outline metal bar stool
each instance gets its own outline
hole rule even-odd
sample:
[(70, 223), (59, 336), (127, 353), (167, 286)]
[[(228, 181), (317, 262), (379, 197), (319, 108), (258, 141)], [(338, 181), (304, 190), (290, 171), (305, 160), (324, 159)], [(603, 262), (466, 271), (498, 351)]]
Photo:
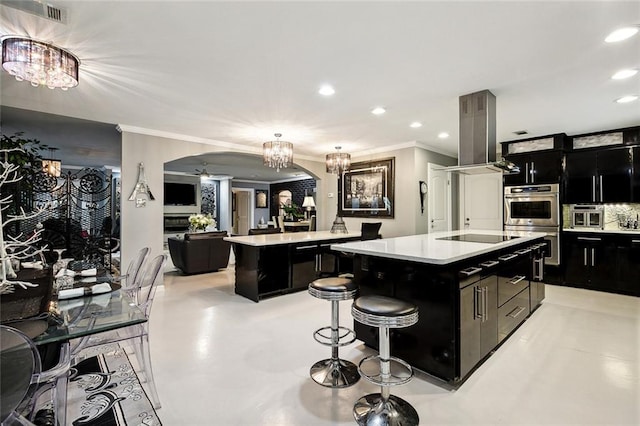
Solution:
[(314, 339), (321, 344), (332, 347), (332, 353), (331, 358), (316, 362), (310, 369), (310, 376), (317, 383), (323, 386), (334, 388), (341, 388), (353, 385), (360, 379), (357, 366), (351, 362), (338, 357), (338, 348), (355, 342), (355, 335), (354, 331), (345, 327), (339, 326), (339, 301), (353, 299), (357, 293), (357, 287), (351, 279), (336, 277), (318, 279), (310, 283), (308, 288), (309, 294), (320, 299), (331, 301), (332, 311), (331, 325), (319, 329), (314, 332)]
[[(390, 387), (404, 384), (410, 381), (413, 375), (412, 367), (406, 362), (398, 358), (390, 356), (390, 340), (389, 329), (408, 327), (418, 322), (418, 309), (415, 305), (392, 298), (380, 296), (364, 296), (356, 299), (352, 306), (352, 314), (355, 320), (365, 325), (379, 327), (379, 354), (366, 357), (360, 361), (358, 368), (359, 374), (370, 382), (381, 386), (381, 393), (370, 394), (361, 398), (355, 403), (353, 411), (355, 419), (359, 425), (379, 425), (401, 426), (418, 425), (419, 419), (417, 412), (408, 402), (396, 396), (390, 394)], [(369, 368), (376, 370), (370, 373), (366, 372)], [(373, 367), (371, 361), (376, 361)]]

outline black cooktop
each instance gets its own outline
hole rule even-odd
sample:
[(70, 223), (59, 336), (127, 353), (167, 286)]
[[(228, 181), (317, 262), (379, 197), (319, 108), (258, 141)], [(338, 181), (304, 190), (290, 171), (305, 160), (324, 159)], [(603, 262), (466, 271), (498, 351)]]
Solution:
[(437, 240), (447, 240), (469, 242), (483, 243), (494, 244), (513, 239), (519, 237), (515, 236), (494, 235), (484, 234), (466, 234), (460, 235), (437, 238)]

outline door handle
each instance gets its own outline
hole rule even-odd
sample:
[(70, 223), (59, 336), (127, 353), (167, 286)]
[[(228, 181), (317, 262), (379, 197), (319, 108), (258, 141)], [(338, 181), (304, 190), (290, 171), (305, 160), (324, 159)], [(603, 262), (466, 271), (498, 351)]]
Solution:
[(591, 262), (591, 266), (595, 266), (595, 248), (592, 248), (591, 251), (591, 257), (592, 255)]
[(592, 201), (595, 202), (596, 200), (596, 177), (594, 174), (592, 177)]
[(587, 249), (586, 247), (582, 250), (584, 250), (584, 266), (588, 266), (587, 263)]

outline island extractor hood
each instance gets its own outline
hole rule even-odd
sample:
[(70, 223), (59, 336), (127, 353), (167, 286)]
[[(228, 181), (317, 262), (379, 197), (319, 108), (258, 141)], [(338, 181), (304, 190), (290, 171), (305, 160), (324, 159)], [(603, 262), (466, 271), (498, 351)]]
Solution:
[(504, 160), (496, 162), (496, 97), (488, 89), (459, 97), (459, 133), (458, 166), (446, 167), (445, 170), (465, 174), (496, 173), (515, 173), (519, 172), (516, 166)]

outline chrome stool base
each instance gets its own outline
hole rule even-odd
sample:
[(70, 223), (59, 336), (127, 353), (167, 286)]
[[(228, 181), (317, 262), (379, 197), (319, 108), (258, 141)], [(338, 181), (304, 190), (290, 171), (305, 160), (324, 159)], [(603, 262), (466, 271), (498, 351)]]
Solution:
[(406, 401), (394, 395), (390, 395), (385, 401), (380, 393), (376, 393), (367, 395), (361, 398), (355, 403), (353, 412), (356, 422), (360, 425), (393, 426), (413, 426), (419, 424), (419, 416), (415, 409)]
[(348, 387), (356, 383), (360, 378), (357, 366), (349, 361), (341, 359), (326, 359), (317, 362), (310, 368), (310, 375), (313, 380), (320, 385), (333, 388), (341, 388)]

